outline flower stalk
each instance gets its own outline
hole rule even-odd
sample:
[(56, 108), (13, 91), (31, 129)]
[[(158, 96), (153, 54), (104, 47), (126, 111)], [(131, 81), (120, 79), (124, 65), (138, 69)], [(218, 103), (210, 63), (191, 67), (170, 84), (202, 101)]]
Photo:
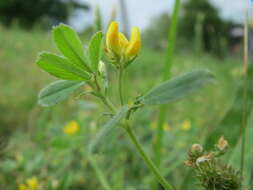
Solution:
[(124, 103), (123, 95), (122, 88), (123, 84), (122, 86), (123, 76), (123, 70), (122, 67), (119, 71), (119, 85), (118, 83), (119, 92), (120, 102), (122, 106)]

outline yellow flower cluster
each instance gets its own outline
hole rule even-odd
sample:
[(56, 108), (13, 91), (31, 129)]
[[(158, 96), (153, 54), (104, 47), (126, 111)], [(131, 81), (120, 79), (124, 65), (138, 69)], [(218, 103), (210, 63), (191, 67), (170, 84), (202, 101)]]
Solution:
[(73, 135), (77, 133), (80, 129), (80, 128), (79, 124), (75, 121), (70, 121), (64, 128), (63, 130), (65, 134), (69, 135)]
[(115, 64), (121, 64), (121, 63), (125, 64), (132, 61), (138, 54), (141, 48), (141, 38), (140, 31), (138, 27), (133, 27), (131, 32), (131, 36), (130, 40), (127, 39), (123, 33), (119, 32), (118, 25), (118, 23), (113, 21), (110, 25), (107, 32), (106, 37), (106, 49), (107, 53), (112, 60)]
[(19, 184), (19, 190), (37, 190), (39, 187), (39, 183), (37, 178), (35, 177), (31, 177), (33, 178), (30, 178), (26, 180), (26, 184)]

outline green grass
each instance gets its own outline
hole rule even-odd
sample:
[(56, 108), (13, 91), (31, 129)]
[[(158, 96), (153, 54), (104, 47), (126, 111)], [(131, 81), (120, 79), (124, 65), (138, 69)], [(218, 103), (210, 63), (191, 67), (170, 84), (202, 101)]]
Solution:
[[(17, 184), (22, 183), (28, 178), (36, 175), (44, 189), (51, 182), (55, 184), (65, 181), (67, 188), (75, 190), (90, 189), (102, 190), (93, 170), (88, 162), (87, 153), (87, 146), (89, 141), (94, 138), (96, 133), (107, 118), (102, 116), (91, 107), (98, 106), (91, 103), (93, 99), (84, 96), (67, 101), (52, 108), (41, 108), (36, 104), (38, 91), (55, 78), (40, 70), (35, 64), (38, 52), (43, 51), (57, 51), (49, 33), (38, 31), (24, 31), (17, 29), (8, 30), (0, 27), (0, 131), (2, 135), (12, 134), (7, 147), (1, 151), (0, 170), (0, 189), (9, 190), (17, 189)], [(209, 68), (216, 76), (217, 82), (201, 90), (197, 96), (191, 97), (181, 102), (170, 105), (168, 111), (168, 122), (173, 129), (165, 131), (165, 139), (163, 153), (164, 157), (161, 165), (162, 171), (178, 190), (186, 172), (183, 162), (186, 158), (187, 150), (192, 143), (200, 143), (211, 128), (216, 126), (223, 116), (232, 102), (240, 74), (241, 62), (239, 58), (231, 57), (221, 60), (206, 54), (194, 55), (190, 53), (177, 52), (175, 56), (172, 72), (173, 76), (198, 68)], [(98, 164), (105, 173), (113, 189), (118, 190), (148, 190), (153, 177), (137, 154), (123, 132), (115, 131), (101, 148), (101, 153), (98, 157)], [(150, 49), (143, 48), (142, 52), (135, 62), (130, 66), (125, 76), (129, 78), (124, 87), (124, 96), (129, 100), (145, 92), (153, 86), (162, 81), (162, 70), (165, 57), (164, 52), (156, 52)], [(135, 117), (134, 125), (136, 132), (149, 155), (153, 157), (152, 150), (155, 130), (153, 126), (158, 117), (159, 106), (139, 110)], [(75, 136), (69, 136), (63, 133), (63, 128), (69, 120), (77, 120), (82, 129)], [(191, 128), (187, 130), (182, 130), (182, 123), (187, 120), (191, 122)], [(116, 79), (113, 67), (108, 66), (110, 77), (114, 82)], [(232, 159), (237, 160), (237, 154)]]

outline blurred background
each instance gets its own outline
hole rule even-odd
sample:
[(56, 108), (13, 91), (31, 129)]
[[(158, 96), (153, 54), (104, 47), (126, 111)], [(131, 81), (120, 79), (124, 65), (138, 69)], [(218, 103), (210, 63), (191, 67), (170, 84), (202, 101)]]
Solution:
[[(85, 47), (94, 32), (101, 30), (105, 32), (110, 21), (115, 20), (119, 22), (121, 31), (128, 35), (132, 26), (140, 27), (142, 35), (142, 50), (138, 58), (127, 70), (124, 91), (127, 98), (135, 97), (161, 81), (166, 52), (168, 36), (174, 4), (174, 0), (24, 0), (0, 0), (0, 190), (70, 190), (103, 190), (96, 175), (87, 158), (87, 145), (95, 136), (106, 119), (102, 117), (97, 105), (93, 98), (75, 95), (72, 99), (51, 108), (43, 108), (37, 105), (37, 95), (40, 89), (55, 79), (38, 68), (35, 64), (38, 53), (42, 51), (49, 51), (58, 53), (52, 39), (51, 32), (51, 27), (63, 22), (72, 26), (78, 31)], [(186, 158), (187, 150), (191, 144), (204, 142), (210, 130), (220, 125), (234, 101), (242, 73), (243, 53), (243, 26), (245, 19), (245, 11), (249, 8), (249, 56), (251, 61), (253, 54), (253, 4), (248, 0), (182, 0), (181, 4), (173, 69), (173, 76), (197, 68), (208, 68), (216, 75), (217, 83), (204, 89), (196, 96), (169, 106), (167, 122), (164, 126), (165, 136), (165, 146), (163, 152), (162, 172), (177, 189), (198, 189), (183, 163)], [(154, 178), (131, 145), (123, 131), (115, 131), (101, 148), (101, 154), (97, 156), (98, 163), (114, 190), (149, 190)], [(159, 107), (150, 107), (137, 113), (134, 122), (135, 130), (149, 155), (154, 155), (153, 148)], [(252, 190), (253, 163), (250, 137), (247, 143), (245, 189)], [(239, 150), (237, 144), (228, 159), (237, 169), (239, 166)], [(253, 117), (249, 114), (247, 135), (253, 137)], [(109, 75), (114, 85), (115, 79), (115, 70), (109, 65)], [(237, 122), (230, 127), (238, 127)], [(25, 189), (31, 184), (31, 189)]]

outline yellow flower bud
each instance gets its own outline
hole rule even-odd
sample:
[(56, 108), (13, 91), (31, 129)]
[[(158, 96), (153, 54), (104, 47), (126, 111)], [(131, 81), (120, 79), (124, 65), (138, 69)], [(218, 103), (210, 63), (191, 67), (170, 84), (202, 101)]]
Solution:
[(106, 38), (106, 42), (107, 50), (110, 51), (117, 52), (119, 48), (119, 38), (118, 25), (117, 23), (113, 21), (110, 25), (107, 32)]
[(125, 51), (128, 46), (129, 42), (123, 33), (119, 32), (119, 41), (120, 53), (123, 54), (124, 54)]
[(140, 32), (138, 27), (133, 27), (131, 33), (131, 38), (128, 46), (126, 51), (126, 55), (129, 57), (134, 57), (139, 53), (141, 46), (141, 39)]
[(110, 25), (107, 32), (106, 37), (106, 50), (108, 54), (108, 56), (114, 63), (118, 64), (122, 63), (123, 64), (129, 64), (138, 54), (140, 50), (141, 46), (141, 40), (139, 28), (135, 27), (132, 28), (131, 37), (130, 41), (127, 39), (123, 33), (119, 32), (118, 25), (117, 23), (113, 21)]

